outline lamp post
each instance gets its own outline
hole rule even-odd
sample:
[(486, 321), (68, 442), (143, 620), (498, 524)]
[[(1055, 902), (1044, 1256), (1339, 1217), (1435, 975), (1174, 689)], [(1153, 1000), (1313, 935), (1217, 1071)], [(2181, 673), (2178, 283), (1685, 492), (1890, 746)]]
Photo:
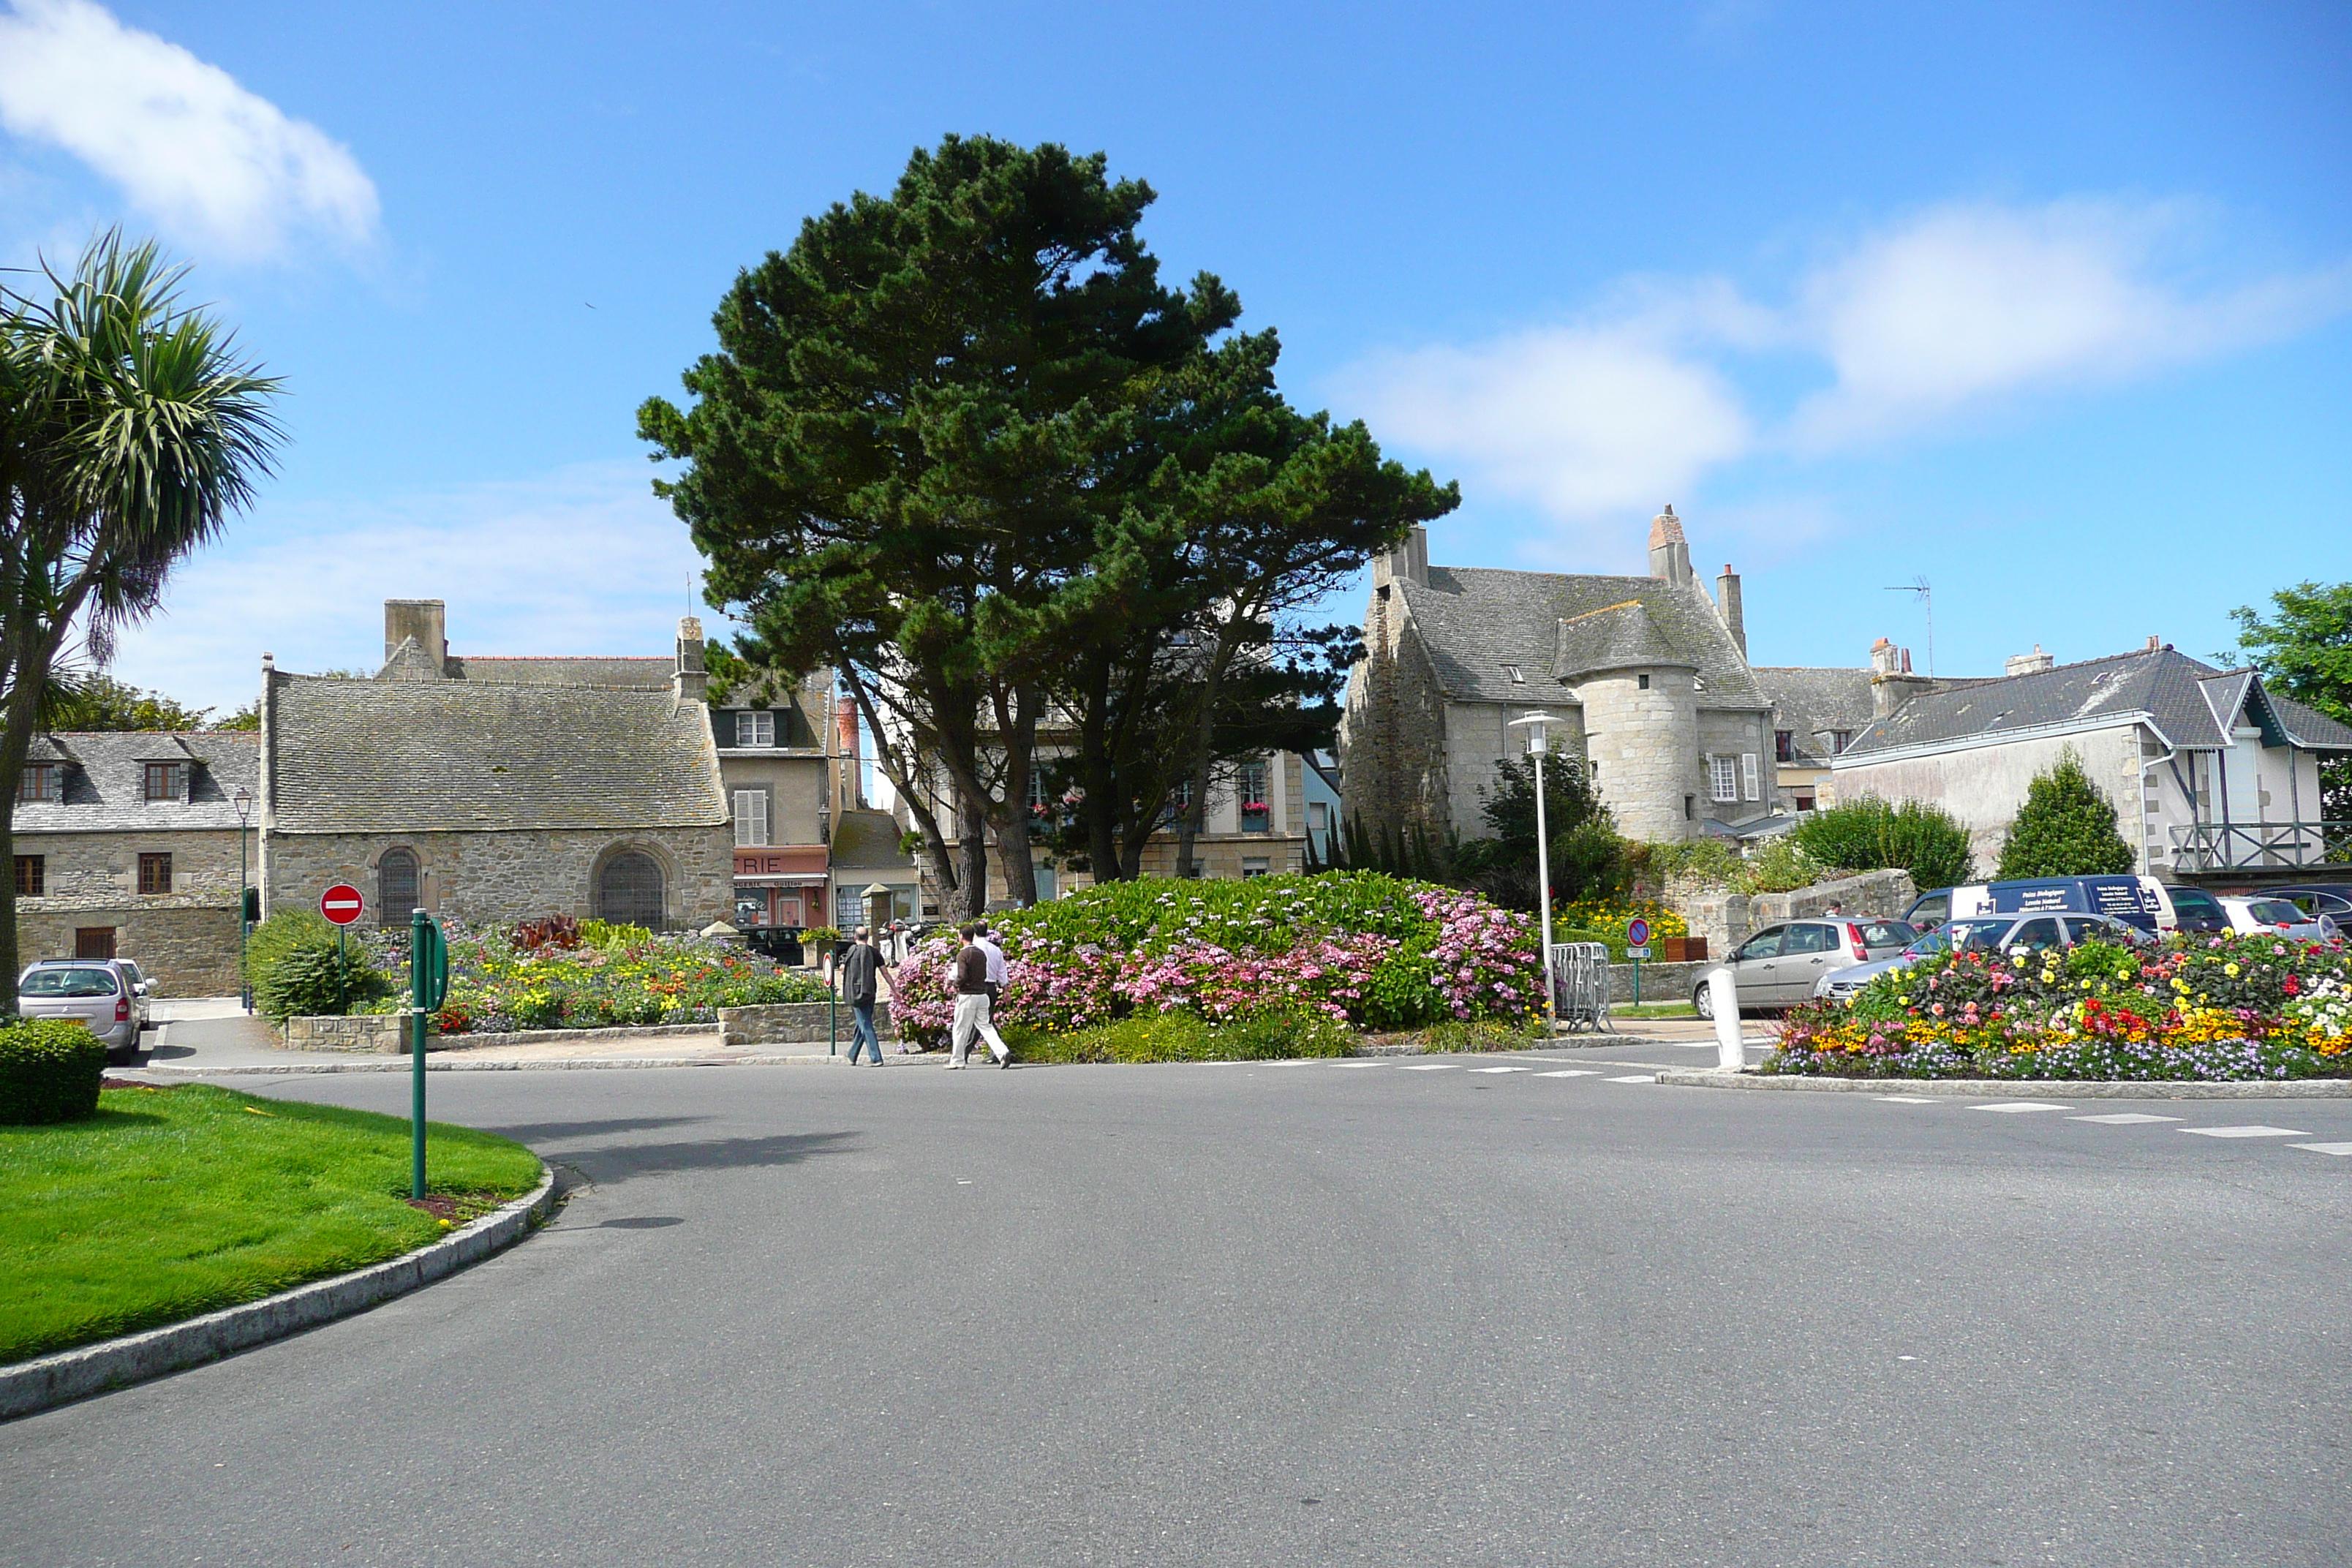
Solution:
[(249, 922), (247, 917), (247, 824), (254, 798), (247, 788), (240, 786), (231, 799), (239, 823), (240, 869), (240, 890), (238, 909), (240, 933), (240, 999), (244, 1011), (249, 1015), (252, 1010), (252, 992), (246, 968), (247, 945), (249, 933)]
[(1509, 727), (1528, 729), (1528, 751), (1533, 761), (1545, 1005), (1548, 1032), (1557, 1034), (1557, 1011), (1551, 931), (1547, 818), (1542, 763), (1547, 745), (1549, 714), (1531, 713), (1511, 721)]

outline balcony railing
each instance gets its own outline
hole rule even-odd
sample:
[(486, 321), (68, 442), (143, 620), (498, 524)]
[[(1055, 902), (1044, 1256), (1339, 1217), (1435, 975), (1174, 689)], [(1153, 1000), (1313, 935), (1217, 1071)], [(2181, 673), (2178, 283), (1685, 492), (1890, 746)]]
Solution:
[(2174, 869), (2181, 871), (2207, 871), (2258, 868), (2310, 867), (2352, 863), (2352, 822), (2203, 824), (2170, 826)]

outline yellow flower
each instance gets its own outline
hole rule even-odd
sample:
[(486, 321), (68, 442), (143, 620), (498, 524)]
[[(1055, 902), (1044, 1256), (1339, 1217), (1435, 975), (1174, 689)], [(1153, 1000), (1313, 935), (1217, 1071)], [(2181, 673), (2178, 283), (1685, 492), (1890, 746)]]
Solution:
[(2224, 973), (2231, 977), (2237, 977), (2240, 973), (2240, 966), (2233, 962), (2224, 965)]

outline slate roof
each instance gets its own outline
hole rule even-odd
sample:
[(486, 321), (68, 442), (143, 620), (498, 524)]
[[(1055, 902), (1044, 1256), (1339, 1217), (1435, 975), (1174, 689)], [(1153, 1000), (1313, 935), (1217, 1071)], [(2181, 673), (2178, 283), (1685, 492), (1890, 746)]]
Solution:
[[(1716, 708), (1763, 708), (1769, 704), (1703, 590), (1651, 577), (1569, 574), (1432, 565), (1426, 584), (1407, 580), (1397, 583), (1447, 695), (1460, 700), (1558, 704), (1567, 698), (1544, 679), (1563, 655), (1560, 622), (1638, 600), (1650, 630), (1675, 656), (1670, 662), (1695, 666), (1707, 686), (1700, 705)], [(1511, 682), (1507, 665), (1518, 665), (1528, 683)]]
[(915, 865), (912, 858), (899, 851), (898, 844), (904, 830), (890, 813), (866, 809), (845, 810), (834, 827), (830, 847), (831, 869), (910, 869)]
[(2218, 750), (2231, 743), (2226, 728), (2250, 699), (2259, 713), (2265, 702), (2282, 734), (2310, 749), (2352, 749), (2352, 730), (2306, 707), (2269, 693), (2247, 672), (2222, 672), (2168, 647), (2104, 658), (1917, 696), (1858, 735), (1840, 760), (2020, 731), (2147, 718), (2176, 748)]
[(1556, 679), (1569, 682), (1592, 674), (1640, 666), (1678, 666), (1696, 668), (1697, 663), (1665, 637), (1641, 599), (1632, 599), (1559, 621), (1552, 672)]
[(675, 657), (524, 657), (450, 655), (443, 661), (446, 679), (479, 681), (592, 686), (621, 689), (669, 689), (675, 669)]
[(1870, 668), (1756, 667), (1753, 674), (1773, 704), (1775, 729), (1790, 731), (1794, 764), (1822, 766), (1834, 751), (1833, 733), (1841, 731), (1856, 737), (1874, 721)]
[(668, 692), (464, 680), (389, 681), (315, 678), (278, 672), (270, 677), (276, 758), (272, 831), (281, 833), (483, 831), (581, 828), (621, 830), (718, 825), (729, 819), (716, 754), (701, 704), (675, 702)]
[[(63, 802), (17, 802), (12, 821), (16, 833), (177, 829), (236, 829), (238, 825), (232, 798), (240, 785), (257, 795), (258, 736), (251, 731), (115, 731), (37, 734), (28, 750), (27, 762), (65, 763)], [(144, 801), (144, 762), (174, 761), (190, 763), (190, 802)]]

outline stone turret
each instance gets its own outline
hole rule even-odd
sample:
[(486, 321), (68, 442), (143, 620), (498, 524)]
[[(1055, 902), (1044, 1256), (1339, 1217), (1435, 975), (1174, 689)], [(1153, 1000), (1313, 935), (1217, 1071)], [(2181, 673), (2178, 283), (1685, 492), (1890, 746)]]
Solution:
[(384, 602), (384, 658), (388, 663), (400, 653), (404, 642), (413, 641), (422, 657), (416, 667), (425, 679), (438, 678), (447, 657), (445, 601), (437, 599), (389, 599)]
[(1682, 524), (1669, 502), (1653, 522), (1649, 541), (1649, 575), (1680, 585), (1691, 584), (1694, 579), (1688, 546)]

